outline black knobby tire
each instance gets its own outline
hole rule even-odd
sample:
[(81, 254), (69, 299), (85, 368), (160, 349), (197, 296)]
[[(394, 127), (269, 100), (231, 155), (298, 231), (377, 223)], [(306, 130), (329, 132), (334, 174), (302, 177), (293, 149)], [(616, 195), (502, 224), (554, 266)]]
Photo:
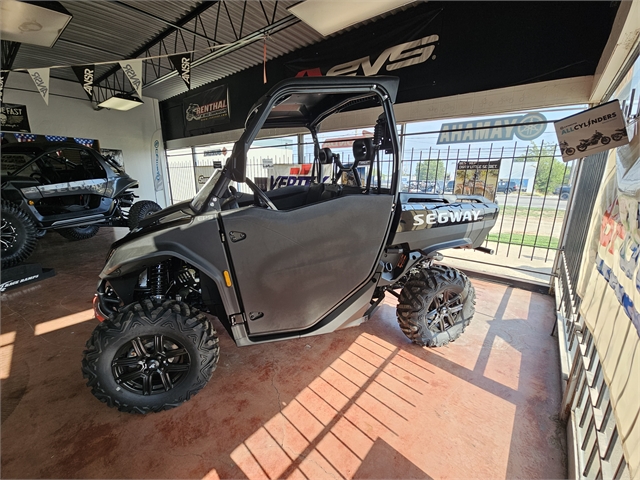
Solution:
[(404, 334), (415, 343), (422, 346), (437, 347), (446, 345), (459, 337), (470, 322), (475, 312), (475, 291), (471, 283), (466, 276), (459, 270), (441, 265), (434, 265), (409, 279), (402, 290), (397, 308), (397, 320)]
[(152, 201), (140, 201), (131, 206), (128, 216), (128, 225), (131, 230), (137, 228), (140, 221), (144, 218), (163, 209), (159, 205)]
[(91, 238), (97, 234), (99, 230), (99, 226), (93, 225), (84, 226), (76, 227), (60, 229), (55, 231), (65, 238), (72, 241), (83, 240)]
[(35, 248), (37, 239), (36, 234), (37, 229), (34, 223), (28, 215), (12, 203), (3, 200), (1, 203), (1, 268), (6, 268), (11, 267), (20, 263), (27, 259), (33, 252)]
[(145, 300), (125, 307), (117, 314), (96, 327), (91, 337), (87, 342), (82, 363), (83, 376), (88, 379), (87, 386), (92, 387), (92, 393), (101, 401), (124, 412), (141, 413), (156, 412), (173, 408), (188, 400), (206, 385), (217, 365), (219, 354), (219, 345), (217, 335), (211, 323), (204, 314), (184, 303), (171, 300), (160, 303)]

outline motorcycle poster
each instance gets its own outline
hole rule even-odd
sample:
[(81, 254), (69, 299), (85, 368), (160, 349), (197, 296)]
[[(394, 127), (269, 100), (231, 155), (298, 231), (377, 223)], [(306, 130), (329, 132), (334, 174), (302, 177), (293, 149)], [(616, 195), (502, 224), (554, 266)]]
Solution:
[(565, 162), (597, 153), (628, 144), (629, 141), (623, 117), (618, 99), (555, 122), (555, 127), (562, 157)]

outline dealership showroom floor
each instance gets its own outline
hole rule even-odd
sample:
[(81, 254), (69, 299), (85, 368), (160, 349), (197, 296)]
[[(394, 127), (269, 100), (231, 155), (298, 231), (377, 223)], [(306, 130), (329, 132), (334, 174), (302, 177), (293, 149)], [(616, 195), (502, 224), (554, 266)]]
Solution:
[(523, 1), (415, 0), (0, 0), (0, 396), (0, 478), (5, 479), (496, 479), (640, 480), (640, 0)]
[(566, 471), (563, 431), (557, 419), (561, 394), (556, 339), (550, 335), (555, 319), (552, 297), (481, 280), (473, 280), (477, 294), (477, 313), (461, 339), (435, 350), (411, 344), (397, 327), (394, 297), (389, 296), (366, 324), (325, 335), (248, 347), (237, 347), (216, 320), (221, 346), (219, 365), (207, 386), (190, 401), (175, 409), (145, 416), (123, 413), (106, 407), (90, 394), (80, 369), (83, 346), (95, 326), (91, 305), (99, 271), (115, 232), (106, 227), (94, 238), (73, 244), (55, 233), (45, 235), (31, 260), (56, 269), (55, 277), (2, 294), (2, 478), (539, 478), (564, 478)]

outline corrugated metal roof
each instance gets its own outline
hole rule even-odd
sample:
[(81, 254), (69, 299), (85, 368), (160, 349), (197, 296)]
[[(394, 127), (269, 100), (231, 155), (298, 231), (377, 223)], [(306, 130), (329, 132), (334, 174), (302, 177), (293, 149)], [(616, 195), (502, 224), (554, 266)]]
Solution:
[[(268, 27), (274, 21), (288, 22), (281, 29), (271, 34), (268, 41), (267, 56), (269, 60), (322, 40), (322, 35), (289, 14), (287, 7), (296, 4), (298, 0), (267, 0), (257, 1), (223, 0), (216, 2), (177, 0), (128, 0), (120, 2), (96, 0), (90, 1), (61, 1), (63, 5), (74, 17), (52, 49), (25, 44), (21, 45), (12, 68), (36, 68), (57, 65), (87, 64), (131, 58), (132, 54), (145, 46), (157, 45), (150, 49), (150, 55), (154, 55), (198, 49), (192, 58), (195, 62), (211, 53), (210, 47), (213, 43), (202, 36), (216, 40), (215, 44), (230, 44)], [(263, 59), (262, 40), (255, 41), (193, 68), (191, 82), (193, 88), (215, 81), (261, 63)], [(172, 66), (167, 58), (145, 63), (144, 83), (150, 85), (143, 88), (143, 95), (163, 100), (185, 92), (187, 86), (176, 76), (164, 77), (172, 72)], [(196, 8), (201, 8), (200, 15), (181, 26), (184, 30), (177, 34), (168, 23), (176, 24)], [(76, 81), (73, 71), (69, 68), (51, 70), (52, 77)], [(169, 51), (160, 50), (158, 36), (168, 32), (166, 39)], [(108, 65), (95, 68), (97, 79), (113, 66)], [(196, 37), (187, 31), (199, 33)], [(375, 18), (387, 16), (393, 11)]]

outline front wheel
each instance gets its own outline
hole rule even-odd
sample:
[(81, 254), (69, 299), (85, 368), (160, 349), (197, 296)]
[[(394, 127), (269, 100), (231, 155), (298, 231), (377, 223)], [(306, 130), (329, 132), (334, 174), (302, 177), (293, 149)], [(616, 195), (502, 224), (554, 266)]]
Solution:
[(35, 248), (37, 239), (36, 228), (30, 217), (12, 203), (3, 200), (1, 204), (1, 268), (6, 268), (11, 267), (20, 263), (27, 259), (33, 252)]
[(397, 310), (397, 320), (403, 332), (410, 340), (419, 345), (433, 347), (443, 346), (457, 339), (463, 332), (465, 328), (470, 322), (475, 312), (475, 290), (466, 276), (459, 270), (441, 265), (435, 265), (430, 268), (421, 271), (407, 282), (401, 292)]
[(571, 147), (567, 147), (569, 148), (566, 148), (565, 153), (567, 156), (571, 156), (571, 155), (575, 154), (575, 148)]
[(126, 412), (143, 414), (173, 408), (188, 400), (206, 385), (216, 367), (219, 356), (219, 345), (215, 330), (205, 315), (184, 303), (170, 300), (161, 304), (145, 300), (125, 307), (114, 317), (97, 326), (87, 343), (82, 364), (83, 376), (88, 379), (87, 386), (92, 387), (92, 393), (100, 400), (110, 406)]
[(577, 146), (578, 151), (583, 152), (587, 149), (587, 145), (582, 144)]
[(617, 141), (621, 140), (623, 135), (619, 133), (614, 133), (616, 134), (612, 134), (611, 138), (615, 141), (617, 142)]
[(606, 145), (611, 142), (611, 138), (607, 136), (603, 136), (601, 139), (601, 143), (604, 145)]
[(83, 240), (91, 238), (97, 234), (99, 230), (99, 226), (93, 225), (84, 226), (76, 227), (60, 229), (56, 230), (60, 235), (69, 240), (75, 241), (79, 240)]

